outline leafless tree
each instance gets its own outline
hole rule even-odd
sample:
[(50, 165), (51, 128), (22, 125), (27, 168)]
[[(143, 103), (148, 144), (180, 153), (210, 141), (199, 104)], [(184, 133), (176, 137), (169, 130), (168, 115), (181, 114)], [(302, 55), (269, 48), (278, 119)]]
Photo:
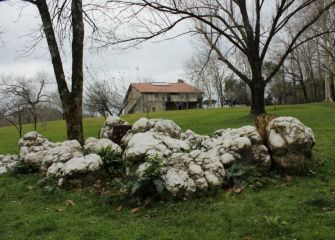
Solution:
[(47, 80), (47, 75), (44, 73), (39, 73), (33, 78), (29, 79), (23, 76), (14, 78), (14, 79), (10, 78), (5, 79), (1, 84), (1, 90), (4, 96), (9, 96), (12, 101), (16, 102), (22, 105), (23, 108), (29, 110), (33, 117), (33, 121), (34, 129), (37, 130), (38, 112), (38, 106), (49, 101), (48, 99), (49, 97), (46, 93), (45, 88), (48, 83)]
[[(325, 94), (324, 101), (329, 102), (334, 102), (334, 85), (335, 63), (335, 38), (334, 34), (335, 26), (335, 19), (334, 17), (335, 9), (331, 7), (330, 11), (327, 11), (322, 17), (320, 21), (321, 26), (319, 31), (325, 31), (328, 29), (332, 29), (333, 31), (323, 35), (318, 43), (322, 48), (323, 52), (324, 64), (324, 68), (326, 72), (324, 83)], [(328, 0), (324, 0), (319, 3), (319, 8), (321, 8), (330, 1)]]
[(111, 81), (105, 80), (95, 80), (91, 81), (87, 81), (85, 92), (84, 101), (84, 107), (92, 112), (97, 112), (106, 118), (109, 114), (111, 116), (114, 115), (119, 115), (122, 111), (124, 107), (123, 104), (123, 96), (119, 93), (117, 88)]
[[(98, 37), (101, 32), (99, 30), (107, 26), (103, 24), (110, 19), (107, 13), (105, 1), (99, 0), (94, 0), (87, 1), (83, 4), (83, 0), (56, 0), (52, 1), (40, 0), (20, 0), (21, 3), (34, 5), (38, 11), (38, 16), (41, 20), (41, 26), (37, 26), (35, 31), (32, 33), (33, 43), (27, 51), (28, 52), (33, 49), (45, 38), (47, 43), (50, 54), (57, 86), (63, 109), (67, 127), (67, 135), (68, 139), (76, 139), (82, 144), (84, 143), (83, 124), (82, 120), (83, 90), (83, 76), (84, 42), (85, 30), (84, 25), (86, 25), (86, 34), (88, 31), (90, 39)], [(64, 63), (61, 55), (68, 38), (71, 42), (71, 55), (72, 63), (71, 84), (67, 84), (64, 68)], [(98, 27), (101, 22), (101, 28)]]
[[(118, 5), (122, 9), (117, 13), (120, 18), (120, 22), (127, 24), (135, 22), (143, 27), (138, 30), (139, 36), (116, 38), (115, 42), (141, 42), (166, 33), (177, 25), (184, 21), (193, 21), (194, 28), (189, 33), (200, 35), (209, 46), (209, 54), (215, 52), (221, 61), (249, 86), (252, 98), (251, 113), (256, 114), (261, 114), (265, 112), (264, 96), (265, 88), (279, 70), (290, 53), (301, 44), (323, 34), (322, 33), (304, 38), (303, 33), (316, 23), (325, 11), (335, 4), (335, 1), (330, 1), (317, 11), (309, 13), (308, 9), (315, 4), (318, 0), (279, 0), (275, 1), (257, 0), (253, 1), (239, 0), (201, 0), (197, 1), (183, 0), (178, 1), (172, 0), (135, 0), (131, 1), (123, 0), (108, 1)], [(287, 46), (278, 46), (278, 38), (282, 36), (285, 26), (291, 22), (295, 16), (301, 13), (308, 13), (308, 17), (297, 26), (297, 31)], [(262, 70), (263, 65), (274, 47), (282, 49), (282, 54), (276, 63), (276, 67), (269, 75), (265, 76)], [(250, 77), (239, 70), (239, 68), (229, 56), (235, 52), (240, 52), (246, 60), (251, 73)], [(131, 13), (127, 17), (125, 13)], [(115, 33), (110, 37), (115, 37)], [(120, 24), (120, 28), (124, 25)]]
[[(205, 95), (205, 96), (209, 101), (211, 103), (214, 96), (215, 82), (213, 81), (215, 72), (211, 71), (212, 70), (209, 66), (216, 63), (214, 63), (214, 59), (209, 63), (207, 63), (207, 55), (205, 54), (199, 53), (191, 58), (186, 64), (185, 74), (188, 79), (198, 88), (204, 91)], [(211, 106), (211, 104), (208, 105)]]
[(21, 103), (19, 99), (13, 98), (7, 95), (2, 95), (0, 96), (5, 98), (5, 101), (1, 101), (0, 110), (0, 119), (3, 119), (16, 128), (17, 131), (19, 135), (19, 137), (22, 137), (22, 130), (23, 118), (26, 111), (23, 104)]

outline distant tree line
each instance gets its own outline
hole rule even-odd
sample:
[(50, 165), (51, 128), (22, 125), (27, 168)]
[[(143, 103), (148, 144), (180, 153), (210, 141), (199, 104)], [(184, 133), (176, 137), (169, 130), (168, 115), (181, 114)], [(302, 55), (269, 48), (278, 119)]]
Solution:
[[(62, 102), (56, 89), (54, 79), (48, 74), (44, 72), (39, 72), (33, 77), (6, 75), (0, 76), (0, 126), (11, 125), (15, 127), (20, 137), (22, 136), (23, 129), (23, 124), (32, 123), (34, 130), (38, 130), (38, 127), (45, 128), (48, 121), (65, 119)], [(101, 116), (106, 117), (112, 115), (120, 115), (126, 105), (124, 101), (124, 89), (120, 87), (116, 87), (112, 80), (102, 79), (95, 78), (91, 73), (87, 73), (87, 78), (84, 91), (83, 112), (83, 116)]]

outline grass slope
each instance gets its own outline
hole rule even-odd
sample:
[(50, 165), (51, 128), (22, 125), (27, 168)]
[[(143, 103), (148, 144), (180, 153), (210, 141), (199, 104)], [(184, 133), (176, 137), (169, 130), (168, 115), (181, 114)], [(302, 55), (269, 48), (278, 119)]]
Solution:
[[(0, 239), (192, 239), (335, 239), (335, 104), (308, 104), (292, 106), (280, 106), (276, 113), (281, 116), (288, 115), (296, 117), (314, 130), (317, 140), (315, 151), (315, 157), (325, 162), (322, 167), (318, 167), (315, 174), (307, 177), (293, 177), (292, 181), (285, 181), (284, 177), (276, 177), (263, 189), (259, 191), (248, 189), (240, 195), (222, 191), (216, 196), (182, 202), (158, 203), (151, 208), (132, 213), (126, 206), (120, 211), (116, 211), (117, 205), (107, 203), (107, 199), (98, 195), (94, 190), (76, 191), (67, 191), (59, 190), (51, 194), (37, 185), (38, 177), (33, 175), (15, 177), (8, 175), (0, 176)], [(193, 110), (150, 114), (151, 117), (171, 118), (184, 129), (190, 128), (199, 133), (210, 134), (216, 129), (252, 124), (247, 108), (228, 109)], [(16, 144), (18, 139), (13, 128), (0, 128), (0, 152), (17, 152)], [(46, 129), (39, 131), (53, 141), (65, 140), (64, 122), (49, 122)], [(104, 119), (85, 119), (85, 136), (96, 136)], [(131, 123), (143, 115), (124, 116)], [(73, 207), (64, 205), (68, 198), (77, 204)], [(31, 126), (25, 126), (25, 131), (31, 130)], [(267, 110), (274, 113), (273, 106)]]

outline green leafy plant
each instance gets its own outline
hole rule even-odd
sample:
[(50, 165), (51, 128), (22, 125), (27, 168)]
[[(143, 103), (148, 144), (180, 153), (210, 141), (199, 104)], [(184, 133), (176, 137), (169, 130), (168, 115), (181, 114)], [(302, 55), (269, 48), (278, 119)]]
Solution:
[(15, 165), (15, 167), (11, 170), (11, 174), (15, 175), (24, 174), (30, 174), (39, 172), (39, 166), (37, 165), (28, 164), (23, 162), (19, 162), (19, 163)]
[(157, 193), (162, 194), (165, 190), (165, 185), (163, 180), (161, 177), (161, 169), (163, 164), (163, 160), (161, 156), (159, 155), (155, 155), (147, 158), (145, 162), (149, 165), (147, 167), (141, 175), (136, 177), (130, 181), (129, 188), (129, 193), (132, 195), (141, 197), (145, 197), (145, 195), (151, 196), (149, 195), (155, 195), (156, 192)]
[(115, 150), (110, 147), (106, 147), (108, 148), (104, 148), (98, 153), (102, 159), (107, 172), (114, 175), (119, 176), (121, 176), (125, 174), (125, 164), (123, 160), (122, 161), (122, 156), (120, 152)]
[(265, 179), (262, 176), (262, 175), (255, 166), (248, 166), (240, 164), (234, 164), (228, 169), (227, 170), (227, 179), (231, 184), (232, 185), (242, 187), (250, 187), (254, 189), (259, 189), (263, 188), (265, 183)]

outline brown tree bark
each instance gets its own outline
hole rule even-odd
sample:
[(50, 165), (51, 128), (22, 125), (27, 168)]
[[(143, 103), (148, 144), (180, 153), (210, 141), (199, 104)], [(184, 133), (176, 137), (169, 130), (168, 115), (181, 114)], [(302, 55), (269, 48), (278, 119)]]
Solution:
[(265, 113), (265, 96), (264, 98), (266, 83), (263, 78), (262, 75), (261, 65), (256, 62), (251, 66), (253, 67), (252, 72), (252, 80), (249, 86), (251, 93), (251, 108), (250, 113), (253, 115), (260, 115)]
[(44, 31), (52, 61), (55, 76), (57, 83), (58, 90), (64, 111), (67, 128), (67, 137), (69, 140), (74, 139), (78, 140), (82, 145), (84, 141), (82, 118), (82, 105), (83, 83), (83, 52), (84, 30), (82, 7), (82, 0), (72, 0), (71, 8), (72, 18), (72, 31), (73, 35), (72, 46), (72, 91), (69, 90), (66, 82), (63, 67), (63, 65), (56, 38), (51, 17), (46, 0), (37, 0), (35, 3), (38, 9), (42, 22)]

